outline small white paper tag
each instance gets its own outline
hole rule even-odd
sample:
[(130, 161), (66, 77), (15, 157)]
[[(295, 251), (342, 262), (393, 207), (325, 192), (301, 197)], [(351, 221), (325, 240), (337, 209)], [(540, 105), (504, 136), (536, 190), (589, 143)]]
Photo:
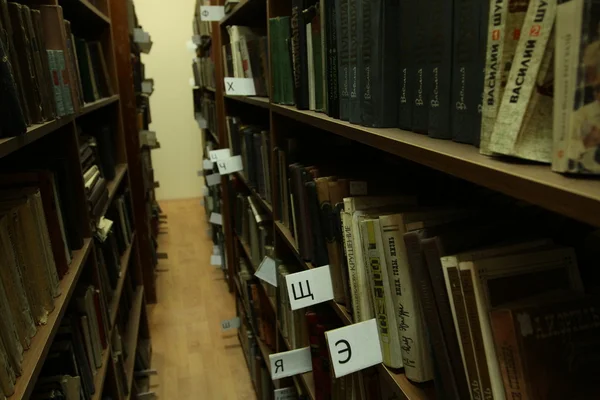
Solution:
[(239, 155), (225, 159), (220, 160), (216, 162), (218, 167), (219, 173), (222, 175), (230, 174), (239, 171), (243, 170), (242, 160), (240, 155)]
[(210, 216), (209, 222), (216, 225), (222, 225), (222, 215), (219, 213), (212, 212)]
[(292, 274), (286, 275), (286, 284), (290, 302), (291, 309), (295, 310), (328, 301), (333, 299), (333, 291), (329, 265), (328, 265)]
[(200, 129), (207, 129), (208, 127), (208, 125), (206, 119), (205, 120), (203, 116), (198, 116), (197, 115), (196, 120)]
[(202, 188), (202, 192), (203, 196), (207, 197), (210, 193), (208, 187), (204, 186)]
[(213, 253), (211, 254), (215, 255), (219, 255), (221, 254), (220, 249), (221, 248), (217, 245), (213, 245)]
[(271, 368), (271, 374), (272, 380), (279, 379), (307, 372), (312, 370), (312, 364), (310, 347), (304, 347), (306, 348), (297, 349), (285, 352), (268, 355)]
[(295, 387), (286, 387), (288, 388), (276, 389), (274, 391), (274, 400), (293, 400), (297, 399), (297, 392)]
[(213, 186), (221, 183), (221, 179), (220, 174), (216, 173), (214, 174), (208, 175), (204, 178), (206, 179), (206, 184), (209, 186)]
[(150, 81), (143, 81), (142, 84), (142, 92), (146, 94), (151, 94), (153, 91), (153, 83)]
[(376, 319), (373, 319), (325, 332), (331, 360), (336, 378), (350, 374), (381, 363), (383, 360)]
[(192, 42), (197, 45), (203, 44), (202, 43), (201, 35), (193, 35), (192, 38)]
[(231, 157), (231, 151), (228, 147), (224, 149), (220, 149), (214, 150), (209, 151), (209, 157), (212, 162), (215, 162), (221, 160), (227, 159)]
[(205, 203), (204, 198), (201, 198), (200, 201), (200, 205), (204, 207), (205, 205)]
[(259, 278), (270, 284), (275, 287), (277, 287), (276, 270), (277, 266), (275, 260), (267, 256), (265, 256), (259, 266), (255, 274)]
[(210, 260), (211, 265), (217, 267), (221, 267), (222, 265), (222, 259), (221, 255), (216, 254), (212, 254)]
[(196, 85), (194, 77), (190, 77), (189, 80), (189, 85), (192, 87), (196, 87)]
[(201, 21), (220, 21), (225, 15), (224, 6), (200, 6), (200, 15)]
[(212, 170), (214, 162), (208, 159), (204, 159), (203, 162), (203, 168), (206, 170)]
[(236, 329), (240, 327), (241, 326), (241, 322), (239, 317), (235, 317), (235, 318), (229, 320), (225, 320), (221, 322), (222, 331), (228, 331), (232, 329)]
[(367, 182), (365, 181), (350, 181), (349, 186), (350, 195), (353, 196), (360, 196), (367, 195), (368, 192), (367, 187)]
[(225, 77), (224, 80), (226, 92), (227, 96), (228, 95), (255, 96), (256, 94), (253, 78), (237, 78)]

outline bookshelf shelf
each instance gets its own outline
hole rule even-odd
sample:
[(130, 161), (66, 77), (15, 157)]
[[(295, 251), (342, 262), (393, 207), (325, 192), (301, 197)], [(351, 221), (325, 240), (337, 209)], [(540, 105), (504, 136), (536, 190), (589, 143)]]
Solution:
[(91, 248), (91, 238), (85, 238), (83, 248), (73, 252), (73, 256), (69, 271), (63, 278), (60, 283), (60, 287), (61, 295), (55, 299), (55, 309), (48, 317), (46, 325), (39, 326), (36, 334), (32, 339), (30, 348), (24, 354), (24, 358), (22, 366), (23, 373), (17, 380), (15, 387), (15, 393), (11, 396), (7, 398), (11, 400), (22, 399), (28, 399), (32, 392), (46, 356), (50, 349), (51, 345), (59, 327), (75, 288), (76, 284), (85, 264)]
[[(111, 23), (110, 18), (88, 0), (60, 0), (60, 4), (64, 6), (66, 16), (76, 21), (83, 19), (87, 23), (91, 22), (109, 24)], [(72, 15), (80, 17), (78, 18), (71, 18)], [(81, 16), (85, 16), (82, 19)]]
[(265, 0), (241, 0), (233, 9), (230, 13), (229, 13), (220, 21), (220, 25), (224, 26), (227, 25), (231, 25), (240, 23), (244, 21), (250, 21), (249, 17), (256, 14), (256, 12), (264, 12), (265, 8)]
[(433, 139), (428, 136), (398, 129), (381, 129), (364, 127), (332, 118), (318, 112), (298, 110), (294, 107), (271, 104), (271, 109), (275, 112), (301, 122), (368, 145), (435, 169), (458, 177), (573, 218), (600, 227), (600, 214), (594, 211), (600, 207), (600, 181), (589, 179), (568, 177), (552, 172), (548, 165), (533, 164), (505, 159), (490, 158), (480, 154), (477, 148), (451, 141)]
[(125, 372), (127, 379), (127, 385), (129, 393), (126, 397), (126, 400), (131, 399), (131, 390), (134, 372), (139, 329), (142, 311), (144, 290), (144, 286), (140, 285), (136, 289), (132, 303), (132, 307), (130, 313), (127, 326), (126, 338), (125, 340), (129, 355), (126, 361)]
[(270, 102), (269, 98), (265, 97), (258, 97), (240, 96), (224, 95), (225, 98), (231, 100), (245, 103), (264, 108), (269, 109), (270, 107)]
[(269, 216), (272, 216), (273, 210), (272, 205), (259, 194), (254, 188), (249, 185), (247, 180), (246, 179), (242, 173), (236, 172), (235, 174), (239, 179), (245, 186), (254, 196), (254, 198), (258, 200), (262, 207), (269, 212)]
[(103, 210), (100, 215), (104, 216), (111, 204), (125, 175), (127, 171), (127, 164), (117, 164), (115, 167), (115, 178), (107, 183), (108, 196), (109, 196), (108, 200)]
[(87, 103), (83, 106), (77, 116), (78, 117), (82, 116), (103, 107), (116, 102), (120, 99), (119, 95), (114, 95), (112, 96), (95, 101), (96, 102)]
[(389, 379), (391, 383), (399, 387), (408, 400), (423, 400), (425, 399), (432, 400), (436, 399), (434, 386), (432, 382), (421, 384), (417, 384), (412, 382), (407, 379), (405, 374), (401, 372), (395, 372), (382, 364), (380, 364), (379, 369), (381, 374)]
[(129, 261), (131, 256), (133, 245), (133, 241), (135, 237), (135, 231), (132, 236), (131, 242), (121, 257), (120, 262), (120, 274), (115, 291), (113, 298), (109, 306), (110, 318), (110, 326), (111, 332), (114, 327), (115, 322), (119, 304), (121, 297), (123, 288), (129, 265)]
[(216, 89), (211, 87), (204, 87), (201, 89), (215, 93), (216, 91)]
[[(102, 398), (102, 394), (103, 390), (102, 389), (106, 376), (111, 351), (110, 348), (110, 339), (107, 344), (107, 348), (103, 349), (102, 358), (102, 365), (100, 369), (96, 373), (95, 380), (94, 378), (95, 393), (92, 395), (91, 400), (99, 400)], [(113, 337), (109, 332), (108, 338)]]

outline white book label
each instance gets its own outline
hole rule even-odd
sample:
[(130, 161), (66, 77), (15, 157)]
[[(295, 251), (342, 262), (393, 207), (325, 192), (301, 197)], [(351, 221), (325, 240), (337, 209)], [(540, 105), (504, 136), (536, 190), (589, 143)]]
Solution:
[(290, 301), (291, 309), (295, 310), (328, 301), (333, 299), (333, 291), (329, 264), (321, 267), (315, 268), (309, 270), (287, 275), (286, 278), (286, 284)]
[(239, 328), (241, 326), (241, 322), (239, 317), (235, 317), (235, 318), (229, 320), (225, 320), (221, 322), (222, 331), (226, 331)]
[(285, 352), (268, 355), (271, 368), (271, 374), (272, 380), (279, 379), (307, 372), (312, 370), (312, 364), (310, 347), (304, 347), (306, 348), (297, 349)]
[(206, 179), (206, 184), (209, 186), (213, 186), (221, 183), (221, 179), (220, 174), (216, 173), (214, 174), (208, 175), (204, 178)]
[(212, 170), (214, 163), (214, 162), (208, 159), (204, 159), (203, 162), (203, 168), (206, 170)]
[(294, 387), (286, 387), (288, 388), (276, 389), (274, 391), (274, 399), (277, 400), (294, 400), (298, 398), (296, 388)]
[(220, 21), (225, 15), (224, 6), (200, 6), (200, 13), (201, 21)]
[(214, 255), (211, 255), (210, 262), (211, 265), (217, 267), (221, 267), (222, 265), (222, 259), (221, 255), (216, 254), (212, 254)]
[(225, 77), (224, 80), (226, 92), (227, 95), (254, 96), (256, 95), (256, 93), (253, 78), (237, 78)]
[(202, 188), (202, 192), (203, 196), (207, 196), (209, 195), (209, 191), (208, 187), (204, 186)]
[(325, 332), (331, 360), (336, 378), (342, 377), (351, 373), (356, 372), (381, 363), (383, 360), (376, 319), (372, 319), (362, 322)]
[(210, 216), (209, 222), (212, 224), (218, 225), (222, 225), (222, 215), (219, 213), (212, 212)]
[(193, 35), (192, 38), (192, 42), (197, 45), (203, 44), (202, 43), (201, 35)]
[(208, 128), (206, 119), (203, 119), (205, 118), (201, 116), (197, 116), (196, 119), (197, 122), (200, 129), (206, 129)]
[(276, 262), (271, 257), (265, 256), (259, 266), (255, 274), (255, 276), (263, 280), (273, 286), (277, 288), (276, 269)]
[(229, 174), (243, 170), (242, 160), (240, 155), (238, 155), (233, 157), (225, 159), (220, 160), (216, 162), (218, 167), (219, 173), (223, 175)]
[(231, 152), (229, 148), (224, 148), (226, 149), (221, 149), (213, 150), (209, 151), (209, 157), (212, 162), (216, 162), (217, 161), (227, 159), (231, 157)]
[(190, 77), (188, 82), (189, 82), (190, 87), (196, 87), (196, 85), (194, 77)]
[(219, 255), (221, 254), (220, 249), (221, 248), (217, 245), (213, 245), (213, 253), (211, 254), (215, 255)]

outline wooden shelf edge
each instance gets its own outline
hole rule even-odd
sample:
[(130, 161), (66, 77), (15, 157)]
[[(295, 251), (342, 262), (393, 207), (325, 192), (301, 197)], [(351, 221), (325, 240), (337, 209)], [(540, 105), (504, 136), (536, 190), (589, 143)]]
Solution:
[(78, 117), (85, 115), (98, 109), (102, 108), (119, 100), (120, 96), (118, 94), (112, 96), (100, 99), (94, 102), (84, 104), (81, 108), (80, 112), (75, 116)]
[[(96, 371), (96, 376), (94, 380), (95, 392), (92, 396), (91, 400), (98, 400), (102, 399), (102, 395), (104, 383), (108, 367), (109, 359), (111, 351), (110, 340), (108, 341), (107, 349), (103, 349), (102, 358), (102, 365), (100, 369)], [(112, 336), (109, 333), (109, 338)]]
[(117, 312), (126, 276), (128, 271), (129, 261), (131, 254), (135, 237), (135, 231), (132, 236), (131, 242), (123, 254), (120, 259), (120, 274), (115, 291), (113, 298), (109, 307), (110, 323), (110, 331), (114, 328)]
[(137, 347), (140, 322), (142, 310), (144, 289), (143, 285), (137, 286), (128, 321), (128, 326), (126, 334), (127, 335), (126, 340), (128, 352), (128, 356), (125, 367), (125, 372), (127, 377), (128, 393), (126, 400), (131, 399), (131, 390), (133, 379)]
[(54, 301), (55, 308), (49, 316), (46, 325), (39, 326), (36, 335), (32, 338), (30, 349), (25, 352), (22, 366), (23, 372), (15, 384), (15, 392), (12, 396), (8, 397), (9, 400), (18, 399), (28, 399), (30, 396), (49, 350), (60, 325), (60, 323), (66, 311), (77, 282), (91, 249), (91, 238), (85, 238), (82, 249), (73, 252), (73, 258), (68, 272), (63, 278), (60, 283), (61, 295)]
[(270, 103), (270, 107), (273, 112), (315, 127), (373, 147), (488, 188), (596, 226), (600, 226), (600, 213), (595, 212), (600, 206), (600, 181), (583, 177), (575, 178), (552, 172), (550, 166), (503, 158), (488, 157), (480, 154), (477, 148), (447, 140), (434, 139), (424, 135), (395, 128), (384, 129), (364, 127), (330, 117), (324, 114), (311, 111), (298, 110), (294, 107)]
[(105, 215), (112, 202), (121, 183), (127, 171), (128, 167), (126, 163), (122, 163), (115, 166), (115, 178), (107, 183), (108, 196), (109, 196), (108, 200), (105, 206), (100, 215), (103, 216)]
[(224, 99), (225, 98), (240, 102), (253, 105), (261, 108), (270, 109), (270, 100), (268, 97), (256, 96), (244, 96), (228, 95), (224, 95)]

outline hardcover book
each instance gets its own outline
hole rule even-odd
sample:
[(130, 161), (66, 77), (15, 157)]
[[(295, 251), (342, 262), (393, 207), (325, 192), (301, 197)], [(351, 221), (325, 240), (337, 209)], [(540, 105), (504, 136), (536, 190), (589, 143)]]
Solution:
[(414, 19), (411, 25), (414, 29), (410, 33), (410, 40), (413, 46), (412, 55), (414, 58), (414, 67), (412, 71), (412, 75), (407, 78), (413, 81), (412, 100), (412, 131), (426, 134), (428, 127), (429, 94), (430, 92), (429, 88), (431, 84), (427, 73), (429, 64), (429, 54), (428, 37), (430, 30), (429, 0), (415, 0), (413, 6), (415, 9)]
[(409, 1), (405, 0), (400, 2), (399, 50), (400, 50), (399, 61), (399, 98), (398, 127), (407, 130), (412, 130), (413, 120), (413, 111), (414, 71), (414, 52), (413, 41), (414, 33), (412, 27), (417, 14), (417, 8)]
[(305, 8), (305, 0), (292, 0), (291, 29), (292, 34), (291, 39), (292, 62), (294, 79), (295, 97), (296, 105), (298, 109), (308, 109), (308, 75), (307, 52), (306, 23), (302, 13)]
[(336, 28), (338, 67), (338, 80), (340, 111), (339, 109), (340, 119), (347, 121), (349, 118), (349, 91), (350, 81), (349, 58), (349, 21), (348, 16), (350, 0), (336, 0), (335, 9), (336, 7)]

